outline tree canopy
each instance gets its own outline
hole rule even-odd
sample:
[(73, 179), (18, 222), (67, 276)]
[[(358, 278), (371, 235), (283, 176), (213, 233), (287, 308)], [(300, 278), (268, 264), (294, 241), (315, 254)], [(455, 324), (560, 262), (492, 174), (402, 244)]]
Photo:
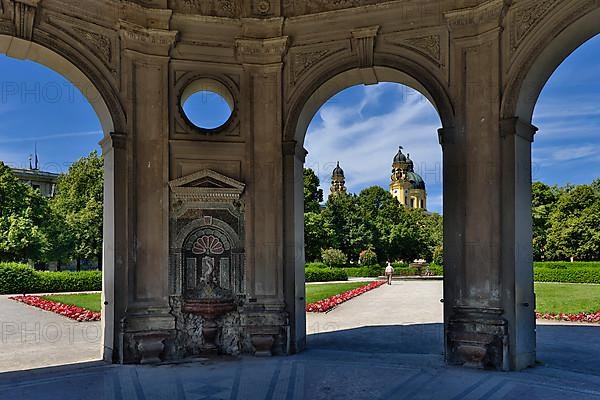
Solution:
[(48, 200), (39, 191), (20, 181), (4, 163), (0, 162), (0, 261), (15, 261), (39, 263), (57, 262), (86, 259), (100, 259), (102, 246), (103, 198), (103, 161), (95, 151), (88, 156), (84, 157), (71, 165), (68, 172), (59, 177), (56, 197)]
[[(432, 260), (435, 253), (441, 260), (442, 232), (442, 217), (419, 210), (407, 210), (386, 190), (376, 185), (365, 189), (358, 194), (340, 193), (329, 197), (324, 208), (305, 213), (305, 243), (306, 259), (312, 261), (318, 259), (322, 249), (331, 248), (339, 249), (353, 261), (358, 261), (361, 252), (368, 249), (373, 250), (380, 261), (411, 260), (419, 258)], [(311, 180), (312, 187), (305, 189), (305, 193), (315, 193), (314, 180)], [(309, 171), (304, 177), (313, 175)]]

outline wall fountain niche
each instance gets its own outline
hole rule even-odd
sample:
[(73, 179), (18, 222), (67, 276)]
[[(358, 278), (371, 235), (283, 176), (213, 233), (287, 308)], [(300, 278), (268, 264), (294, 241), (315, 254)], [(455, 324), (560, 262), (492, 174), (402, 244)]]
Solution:
[(175, 351), (184, 356), (214, 353), (236, 354), (242, 352), (244, 346), (240, 321), (240, 312), (244, 304), (244, 247), (243, 243), (244, 211), (241, 196), (245, 188), (244, 184), (211, 170), (203, 170), (196, 173), (170, 182), (172, 214), (171, 225), (171, 272), (171, 308), (176, 320)]

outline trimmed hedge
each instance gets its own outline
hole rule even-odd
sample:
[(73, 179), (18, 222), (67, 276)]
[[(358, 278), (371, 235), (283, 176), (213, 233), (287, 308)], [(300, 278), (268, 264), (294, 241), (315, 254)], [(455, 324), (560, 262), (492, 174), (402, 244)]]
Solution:
[(0, 263), (0, 294), (21, 294), (46, 293), (97, 291), (102, 290), (102, 271), (63, 272), (51, 272), (37, 271), (27, 265), (14, 263)]
[(384, 268), (377, 265), (373, 265), (375, 266), (355, 267), (343, 268), (349, 277), (378, 277), (384, 275)]
[(331, 268), (306, 268), (305, 271), (306, 282), (319, 282), (342, 281), (348, 281), (348, 275), (344, 269), (339, 268), (335, 269)]
[(572, 267), (574, 268), (534, 268), (534, 281), (539, 282), (578, 283), (591, 283), (600, 284), (600, 269), (598, 268)]
[(534, 267), (537, 268), (561, 269), (584, 268), (600, 268), (600, 262), (573, 262), (573, 263), (566, 261), (555, 261), (553, 262), (534, 262)]
[(305, 268), (329, 268), (325, 263), (321, 262), (311, 262), (305, 264)]

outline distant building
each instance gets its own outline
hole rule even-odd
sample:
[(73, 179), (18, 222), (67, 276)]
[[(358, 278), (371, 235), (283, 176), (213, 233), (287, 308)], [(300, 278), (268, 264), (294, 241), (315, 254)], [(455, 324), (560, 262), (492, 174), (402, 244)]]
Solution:
[(402, 151), (404, 147), (400, 146), (398, 152), (394, 158), (392, 166), (392, 171), (390, 187), (390, 193), (403, 205), (407, 208), (426, 209), (426, 201), (427, 197), (425, 183), (421, 176), (414, 171), (414, 164), (409, 154), (405, 155)]
[[(391, 181), (389, 189), (391, 194), (395, 198), (407, 209), (426, 209), (427, 197), (425, 183), (421, 176), (414, 171), (414, 163), (408, 154), (406, 155), (402, 153), (403, 148), (400, 146), (399, 150), (393, 160)], [(338, 162), (332, 174), (330, 191), (332, 195), (336, 195), (347, 192), (344, 172)]]
[(56, 196), (56, 190), (59, 174), (42, 171), (39, 170), (39, 164), (37, 154), (35, 156), (35, 162), (33, 166), (30, 159), (30, 168), (28, 169), (11, 168), (13, 174), (20, 180), (34, 189), (39, 190), (43, 196), (50, 198)]
[(339, 162), (338, 162), (332, 173), (331, 187), (330, 190), (332, 195), (335, 195), (346, 192), (344, 172), (340, 166)]

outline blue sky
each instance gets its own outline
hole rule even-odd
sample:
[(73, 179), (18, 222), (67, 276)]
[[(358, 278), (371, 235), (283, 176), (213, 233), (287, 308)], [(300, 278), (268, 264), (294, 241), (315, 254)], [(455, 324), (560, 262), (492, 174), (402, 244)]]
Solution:
[[(349, 190), (354, 193), (373, 184), (388, 188), (392, 158), (401, 144), (415, 162), (415, 168), (426, 180), (430, 211), (442, 212), (441, 150), (437, 140), (437, 130), (441, 125), (437, 112), (425, 98), (410, 88), (389, 83), (373, 86), (356, 86), (339, 93), (322, 106), (310, 126), (305, 145), (309, 152), (306, 165), (316, 170), (328, 195), (330, 174), (338, 160), (345, 171)], [(72, 162), (94, 150), (101, 151), (97, 143), (103, 137), (98, 118), (85, 98), (61, 76), (38, 64), (0, 56), (0, 160), (14, 167), (26, 167), (36, 142), (42, 169), (57, 172), (65, 171)], [(600, 176), (600, 47), (600, 35), (582, 46), (559, 67), (545, 88), (536, 107), (533, 123), (540, 128), (533, 147), (534, 178), (550, 184), (587, 183)], [(216, 126), (227, 118), (228, 106), (214, 96), (201, 95), (191, 99), (185, 107), (194, 121), (205, 126)]]

